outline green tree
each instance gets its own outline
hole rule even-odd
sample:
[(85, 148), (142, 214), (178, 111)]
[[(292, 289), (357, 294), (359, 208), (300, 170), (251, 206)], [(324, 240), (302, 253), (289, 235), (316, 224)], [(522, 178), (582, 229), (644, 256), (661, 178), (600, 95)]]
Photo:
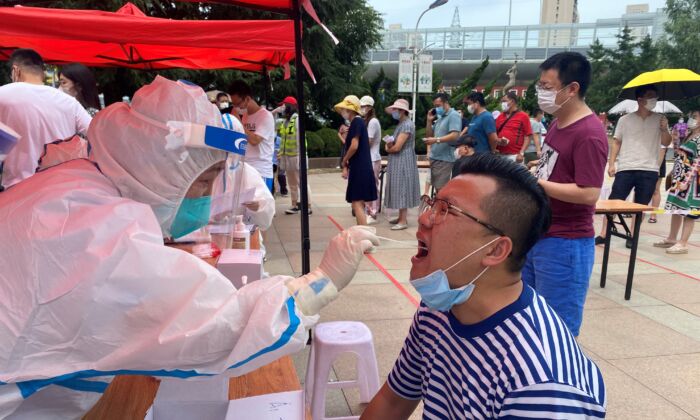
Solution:
[[(661, 38), (658, 44), (660, 52), (660, 60), (663, 67), (670, 68), (685, 68), (698, 72), (700, 68), (700, 0), (666, 0), (666, 7), (667, 20), (665, 24), (665, 36)], [(700, 98), (693, 98), (685, 101), (678, 101), (677, 105), (687, 111), (691, 109), (700, 107)]]
[(472, 72), (468, 77), (464, 79), (454, 91), (451, 99), (452, 105), (456, 107), (461, 105), (464, 98), (475, 89), (483, 74), (489, 64), (489, 57), (487, 56), (482, 62), (479, 67)]
[(586, 100), (589, 106), (594, 110), (609, 109), (604, 107), (608, 104), (611, 93), (608, 83), (608, 73), (610, 66), (609, 50), (605, 48), (597, 38), (590, 47), (588, 52), (588, 56), (591, 63), (592, 76), (590, 85), (586, 96)]
[(539, 79), (535, 79), (531, 84), (529, 84), (524, 96), (521, 101), (521, 109), (526, 112), (531, 113), (540, 106), (538, 106), (536, 91), (535, 87)]

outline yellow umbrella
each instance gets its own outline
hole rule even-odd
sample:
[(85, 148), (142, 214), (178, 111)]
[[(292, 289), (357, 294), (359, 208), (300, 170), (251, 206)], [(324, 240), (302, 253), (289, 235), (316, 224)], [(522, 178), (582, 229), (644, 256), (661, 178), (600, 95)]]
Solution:
[(661, 69), (656, 71), (646, 72), (641, 74), (633, 79), (624, 86), (622, 91), (619, 96), (620, 99), (629, 99), (636, 100), (635, 93), (635, 89), (640, 86), (651, 85), (656, 86), (659, 100), (676, 100), (689, 98), (700, 95), (700, 75), (688, 69)]

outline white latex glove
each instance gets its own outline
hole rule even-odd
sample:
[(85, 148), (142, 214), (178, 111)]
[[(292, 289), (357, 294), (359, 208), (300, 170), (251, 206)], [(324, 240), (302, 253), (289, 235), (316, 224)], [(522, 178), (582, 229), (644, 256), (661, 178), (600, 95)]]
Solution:
[(354, 226), (345, 230), (331, 239), (318, 268), (324, 272), (334, 284), (338, 290), (342, 290), (350, 281), (353, 277), (362, 258), (364, 253), (372, 247), (379, 245), (379, 240), (375, 234), (377, 229), (367, 226)]
[(367, 226), (354, 226), (345, 230), (332, 238), (325, 252), (319, 267), (304, 276), (291, 280), (287, 285), (290, 292), (295, 298), (299, 307), (305, 315), (316, 315), (320, 310), (337, 296), (338, 291), (343, 289), (353, 277), (362, 258), (363, 254), (373, 246), (379, 246), (379, 240), (375, 234), (375, 228)]

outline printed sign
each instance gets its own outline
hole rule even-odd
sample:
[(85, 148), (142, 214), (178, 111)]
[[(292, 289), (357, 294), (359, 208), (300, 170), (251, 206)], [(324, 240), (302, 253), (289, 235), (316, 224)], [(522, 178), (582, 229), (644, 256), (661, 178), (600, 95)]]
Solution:
[(413, 79), (413, 57), (412, 53), (400, 53), (399, 56), (398, 87), (398, 92), (412, 92), (414, 80)]
[(433, 81), (432, 77), (433, 71), (433, 59), (432, 55), (428, 54), (421, 54), (419, 57), (419, 68), (418, 91), (420, 93), (432, 93), (432, 87)]

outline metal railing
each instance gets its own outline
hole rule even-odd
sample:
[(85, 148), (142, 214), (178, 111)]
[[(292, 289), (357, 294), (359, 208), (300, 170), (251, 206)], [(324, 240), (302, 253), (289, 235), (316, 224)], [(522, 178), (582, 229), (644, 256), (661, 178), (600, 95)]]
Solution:
[(369, 63), (391, 62), (398, 61), (399, 52), (417, 44), (419, 49), (427, 45), (426, 51), (432, 52), (434, 61), (469, 61), (484, 60), (487, 56), (494, 60), (542, 60), (556, 52), (573, 50), (585, 53), (597, 38), (606, 48), (615, 45), (617, 41), (617, 36), (625, 26), (630, 27), (632, 36), (638, 40), (649, 34), (654, 40), (662, 36), (665, 17), (663, 12), (646, 13), (626, 15), (616, 19), (602, 19), (594, 23), (525, 25), (452, 28), (420, 29), (417, 33), (410, 29), (388, 30), (384, 32), (382, 46), (368, 52)]

